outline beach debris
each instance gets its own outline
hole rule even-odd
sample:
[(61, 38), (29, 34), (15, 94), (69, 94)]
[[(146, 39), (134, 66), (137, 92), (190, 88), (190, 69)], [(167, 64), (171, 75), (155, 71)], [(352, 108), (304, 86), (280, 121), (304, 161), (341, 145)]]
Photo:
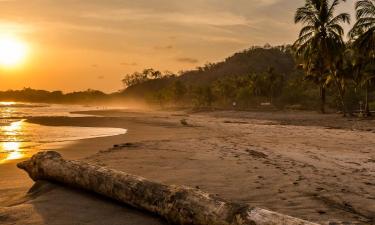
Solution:
[(134, 149), (139, 146), (138, 144), (134, 143), (123, 143), (119, 144), (115, 144), (110, 148), (101, 150), (98, 152), (103, 153), (109, 152), (125, 149), (125, 148), (128, 149)]
[(232, 121), (226, 120), (222, 123), (233, 124), (249, 124), (249, 122), (243, 121)]
[(182, 186), (171, 186), (151, 181), (141, 177), (132, 175), (127, 173), (95, 165), (80, 161), (68, 160), (63, 159), (59, 153), (52, 151), (36, 153), (31, 159), (17, 164), (18, 167), (26, 171), (34, 181), (42, 180), (55, 182), (73, 187), (79, 188), (94, 192), (126, 204), (130, 206), (156, 214), (164, 218), (170, 223), (178, 225), (277, 225), (281, 224), (286, 225), (317, 225), (317, 224), (267, 210), (240, 203), (234, 203), (223, 200), (216, 196), (204, 192), (199, 189)]
[(251, 156), (255, 158), (267, 158), (268, 156), (268, 155), (262, 152), (257, 151), (255, 150), (247, 149), (246, 152)]
[(125, 148), (136, 147), (136, 144), (132, 143), (128, 143), (130, 142), (126, 143), (118, 144), (113, 145), (113, 148)]
[(181, 118), (180, 123), (185, 126), (189, 126), (189, 125), (186, 119), (182, 119)]

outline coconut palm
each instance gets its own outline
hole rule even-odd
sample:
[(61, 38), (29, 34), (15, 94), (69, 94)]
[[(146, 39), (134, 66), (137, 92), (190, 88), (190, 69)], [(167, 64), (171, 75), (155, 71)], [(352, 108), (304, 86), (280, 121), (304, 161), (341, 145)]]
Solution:
[(373, 58), (375, 57), (375, 0), (361, 0), (356, 3), (356, 16), (357, 20), (352, 29), (349, 33), (350, 36), (354, 41), (352, 45), (358, 49), (363, 50), (363, 53), (366, 53), (366, 56)]
[(335, 9), (343, 0), (306, 0), (304, 6), (297, 9), (294, 19), (295, 23), (300, 23), (304, 25), (299, 34), (299, 37), (294, 44), (294, 47), (297, 58), (301, 60), (304, 68), (306, 70), (308, 77), (312, 79), (319, 84), (321, 92), (321, 110), (323, 114), (325, 111), (325, 91), (327, 83), (327, 78), (335, 68), (336, 61), (345, 47), (344, 42), (342, 38), (344, 31), (341, 25), (343, 23), (349, 23), (350, 19), (350, 15), (347, 13), (342, 13), (335, 16)]
[(365, 114), (370, 115), (369, 103), (368, 98), (369, 88), (371, 84), (375, 81), (375, 75), (373, 69), (375, 58), (375, 0), (361, 0), (356, 3), (356, 16), (357, 20), (351, 31), (350, 30), (349, 35), (352, 41), (352, 45), (353, 49), (357, 52), (357, 61), (361, 62), (360, 70), (358, 70), (357, 77), (358, 82), (361, 86), (365, 88)]

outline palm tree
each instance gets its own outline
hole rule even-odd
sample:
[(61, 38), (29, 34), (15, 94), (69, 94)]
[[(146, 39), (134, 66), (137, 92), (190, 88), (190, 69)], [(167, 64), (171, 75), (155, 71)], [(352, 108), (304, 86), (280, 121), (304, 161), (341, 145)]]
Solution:
[(337, 56), (341, 54), (345, 46), (344, 42), (342, 38), (344, 31), (341, 25), (343, 23), (349, 23), (350, 19), (350, 15), (347, 13), (342, 13), (335, 16), (334, 12), (336, 8), (343, 0), (333, 0), (332, 2), (329, 0), (306, 0), (305, 5), (297, 9), (294, 19), (295, 23), (302, 23), (304, 26), (299, 33), (299, 37), (294, 44), (295, 53), (298, 59), (302, 60), (303, 67), (306, 71), (309, 78), (313, 79), (320, 86), (321, 106), (321, 112), (325, 113), (325, 95), (328, 75), (335, 69), (335, 64), (337, 60)]
[(356, 15), (357, 21), (349, 33), (349, 35), (352, 41), (352, 45), (353, 49), (357, 52), (357, 61), (361, 62), (359, 69), (357, 72), (357, 78), (358, 82), (361, 86), (365, 88), (365, 112), (366, 116), (370, 116), (369, 102), (368, 98), (370, 85), (375, 79), (375, 75), (371, 63), (373, 64), (375, 59), (375, 0), (361, 0), (356, 3)]

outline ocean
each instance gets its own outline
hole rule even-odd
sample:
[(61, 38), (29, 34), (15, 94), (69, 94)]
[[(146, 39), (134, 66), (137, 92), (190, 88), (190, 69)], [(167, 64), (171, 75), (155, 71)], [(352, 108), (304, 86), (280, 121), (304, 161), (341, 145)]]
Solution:
[[(27, 122), (26, 118), (36, 116), (56, 116), (81, 117), (86, 115), (69, 113), (75, 111), (87, 111), (104, 109), (103, 107), (72, 105), (26, 103), (4, 102), (0, 102), (0, 164), (6, 163), (15, 160), (26, 158), (39, 151), (48, 150), (65, 144), (77, 140), (89, 138), (111, 136), (126, 133), (126, 129), (116, 128), (84, 127), (60, 126), (56, 126), (52, 127), (29, 123)], [(105, 109), (111, 109), (107, 107)]]

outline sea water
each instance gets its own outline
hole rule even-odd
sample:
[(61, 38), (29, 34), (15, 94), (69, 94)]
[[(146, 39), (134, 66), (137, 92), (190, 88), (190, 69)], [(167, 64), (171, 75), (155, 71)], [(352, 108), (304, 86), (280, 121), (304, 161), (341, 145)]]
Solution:
[(46, 150), (47, 147), (59, 143), (61, 144), (82, 139), (98, 137), (110, 136), (127, 133), (125, 129), (117, 128), (83, 127), (61, 126), (54, 126), (52, 127), (29, 123), (27, 122), (26, 118), (36, 116), (58, 116), (81, 117), (86, 115), (69, 113), (73, 111), (87, 111), (103, 109), (102, 107), (71, 105), (43, 104), (29, 103), (0, 102), (0, 164), (28, 157), (38, 151)]

